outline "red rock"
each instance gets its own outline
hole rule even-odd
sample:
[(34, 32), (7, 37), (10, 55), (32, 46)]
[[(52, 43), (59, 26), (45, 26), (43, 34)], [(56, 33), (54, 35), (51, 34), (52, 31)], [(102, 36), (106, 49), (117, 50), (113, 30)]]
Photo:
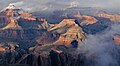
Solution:
[(80, 12), (78, 12), (75, 16), (74, 14), (75, 17), (81, 19), (85, 21), (87, 23), (83, 23), (86, 25), (93, 24), (97, 22), (97, 18), (96, 20), (95, 18), (91, 16), (86, 16), (88, 15), (85, 16), (80, 14)]
[(85, 25), (93, 24), (97, 22), (97, 19), (93, 18), (95, 17), (87, 16), (82, 16), (82, 19), (86, 21), (88, 23)]
[(116, 36), (114, 36), (114, 40), (115, 44), (120, 45), (120, 36), (118, 35)]
[(5, 48), (1, 47), (0, 48), (0, 52), (5, 52)]
[(31, 13), (23, 12), (25, 13), (21, 13), (20, 16), (23, 17), (32, 17), (32, 14)]

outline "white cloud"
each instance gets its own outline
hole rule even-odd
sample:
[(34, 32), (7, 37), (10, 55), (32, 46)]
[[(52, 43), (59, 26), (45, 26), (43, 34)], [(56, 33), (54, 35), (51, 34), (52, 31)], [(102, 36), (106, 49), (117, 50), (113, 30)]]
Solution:
[(21, 3), (21, 1), (23, 1), (23, 4), (22, 2), (21, 7), (26, 8), (24, 9), (29, 8), (30, 11), (30, 8), (34, 11), (46, 10), (46, 7), (49, 11), (49, 9), (53, 10), (56, 9), (60, 9), (64, 8), (70, 4), (72, 2), (76, 3), (78, 6), (83, 7), (95, 7), (110, 8), (114, 8), (118, 9), (120, 5), (119, 3), (120, 1), (119, 0), (0, 0), (0, 8), (2, 8), (8, 5), (9, 3), (14, 2), (19, 2), (17, 4)]
[(111, 66), (109, 65), (114, 66), (118, 66), (118, 62), (119, 58), (118, 60), (119, 54), (119, 52), (120, 46), (116, 45), (113, 40), (112, 38), (115, 36), (113, 35), (120, 34), (120, 29), (119, 31), (120, 25), (120, 24), (113, 24), (110, 28), (105, 31), (104, 32), (93, 35), (88, 35), (86, 40), (82, 43), (79, 45), (78, 52), (81, 52), (79, 53), (83, 52), (87, 52), (86, 55), (89, 56), (89, 53), (93, 53), (93, 57), (95, 54), (95, 57), (94, 58), (90, 58), (95, 62), (96, 62), (96, 65), (94, 66)]

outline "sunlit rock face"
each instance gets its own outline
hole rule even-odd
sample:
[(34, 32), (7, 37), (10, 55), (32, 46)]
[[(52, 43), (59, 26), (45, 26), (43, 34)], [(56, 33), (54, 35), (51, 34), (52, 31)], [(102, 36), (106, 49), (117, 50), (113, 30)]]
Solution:
[(110, 19), (112, 21), (116, 22), (120, 22), (120, 15), (114, 14), (97, 14), (98, 17), (102, 17)]
[(79, 11), (76, 15), (74, 15), (75, 18), (83, 20), (85, 22), (81, 22), (81, 25), (85, 25), (94, 24), (97, 22), (97, 19), (91, 16), (89, 16), (81, 15)]
[(82, 30), (82, 29), (75, 21), (75, 19), (65, 19), (58, 24), (56, 24), (49, 29), (48, 31), (41, 33), (41, 35), (40, 35), (36, 38), (36, 42), (37, 41), (39, 45), (44, 45), (42, 46), (47, 45), (53, 45), (58, 46), (63, 45), (67, 47), (70, 47), (70, 45), (73, 40), (77, 40), (80, 45), (81, 41), (84, 41), (86, 37), (86, 35)]
[(120, 36), (119, 35), (115, 35), (117, 36), (114, 36), (113, 41), (114, 39), (115, 44), (120, 45)]
[(4, 51), (7, 49), (2, 46), (0, 46), (0, 53), (6, 52)]
[(18, 20), (18, 24), (24, 29), (38, 29), (38, 30), (42, 29), (46, 30), (50, 29), (51, 26), (45, 18), (21, 18)]
[(85, 39), (85, 33), (83, 32), (81, 27), (77, 24), (76, 25), (75, 19), (64, 19), (63, 21), (56, 25), (52, 28), (51, 27), (50, 31), (56, 32), (60, 34), (60, 38), (53, 44), (57, 44), (60, 45), (58, 44), (68, 45), (69, 47), (69, 45), (73, 40), (77, 40), (79, 43)]
[(79, 20), (78, 21), (79, 24), (82, 28), (85, 33), (90, 34), (96, 34), (96, 33), (104, 31), (107, 27), (111, 25), (111, 23), (113, 23), (110, 19), (102, 17), (95, 16), (81, 15), (81, 13), (79, 12), (75, 14), (74, 17)]

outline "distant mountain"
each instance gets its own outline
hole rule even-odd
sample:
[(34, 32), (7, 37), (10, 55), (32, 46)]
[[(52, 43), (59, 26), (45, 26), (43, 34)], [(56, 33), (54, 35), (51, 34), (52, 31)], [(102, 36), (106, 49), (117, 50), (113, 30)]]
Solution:
[(114, 22), (120, 22), (120, 15), (118, 14), (110, 14), (100, 13), (102, 14), (98, 14), (95, 16), (107, 18)]
[(42, 17), (43, 16), (48, 19), (49, 22), (53, 23), (57, 23), (61, 21), (66, 18), (76, 19), (74, 18), (77, 18), (73, 15), (76, 15), (79, 11), (81, 15), (95, 16), (97, 15), (95, 14), (104, 13), (109, 13), (109, 11), (105, 9), (94, 7), (73, 7), (69, 8), (61, 10), (56, 10), (52, 12), (54, 13), (49, 12), (51, 13), (47, 12), (46, 14), (48, 15), (45, 15), (45, 13), (37, 13), (39, 12), (33, 14), (38, 17), (40, 15), (38, 14), (43, 15), (39, 17)]
[[(112, 25), (110, 24), (114, 23), (110, 20), (105, 18), (99, 17), (95, 17), (96, 20), (97, 18), (97, 22), (93, 24), (85, 25), (81, 25), (81, 27), (82, 27), (84, 32), (88, 34), (95, 34), (101, 32), (110, 26)], [(80, 22), (83, 23), (84, 22), (85, 23), (84, 19), (83, 21)]]

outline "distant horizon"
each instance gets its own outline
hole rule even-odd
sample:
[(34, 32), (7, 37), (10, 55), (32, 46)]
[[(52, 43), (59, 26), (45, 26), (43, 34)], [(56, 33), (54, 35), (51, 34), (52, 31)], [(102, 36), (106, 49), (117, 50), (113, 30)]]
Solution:
[(87, 7), (100, 8), (114, 11), (119, 12), (120, 11), (119, 7), (120, 5), (118, 0), (113, 0), (115, 1), (111, 0), (106, 1), (102, 0), (96, 0), (98, 1), (94, 0), (79, 0), (81, 1), (77, 0), (62, 0), (58, 1), (54, 0), (44, 0), (46, 1), (42, 0), (33, 0), (35, 1), (31, 0), (19, 0), (21, 1), (15, 0), (1, 0), (0, 3), (0, 10), (6, 7), (11, 3), (13, 3), (18, 7), (25, 9), (28, 11), (33, 12), (42, 11), (40, 12), (45, 11), (49, 10), (48, 11), (54, 10), (52, 11), (57, 10), (64, 9), (74, 7)]

